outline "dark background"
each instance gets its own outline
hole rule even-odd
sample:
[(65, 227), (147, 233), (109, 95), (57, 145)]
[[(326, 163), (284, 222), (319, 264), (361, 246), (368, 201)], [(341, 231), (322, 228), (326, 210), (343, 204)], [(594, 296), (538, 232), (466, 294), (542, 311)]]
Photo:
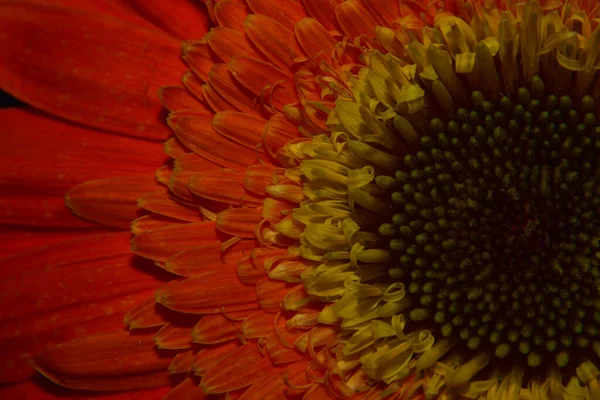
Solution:
[(17, 100), (12, 97), (6, 93), (0, 90), (0, 108), (15, 106), (23, 106), (24, 104)]

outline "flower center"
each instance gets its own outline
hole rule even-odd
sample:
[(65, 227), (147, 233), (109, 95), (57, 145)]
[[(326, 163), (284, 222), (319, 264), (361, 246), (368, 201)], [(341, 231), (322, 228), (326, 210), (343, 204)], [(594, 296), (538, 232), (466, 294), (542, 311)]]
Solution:
[(413, 303), (410, 320), (424, 324), (438, 337), (445, 337), (458, 346), (473, 351), (488, 350), (506, 362), (522, 365), (525, 358), (529, 367), (548, 366), (552, 361), (561, 368), (572, 362), (579, 366), (600, 343), (596, 339), (600, 326), (600, 222), (596, 217), (600, 199), (600, 188), (595, 181), (600, 175), (595, 153), (600, 147), (600, 128), (594, 114), (594, 98), (586, 96), (579, 100), (566, 96), (546, 95), (543, 81), (536, 77), (530, 88), (519, 88), (513, 97), (503, 96), (497, 102), (488, 101), (479, 90), (471, 93), (471, 108), (459, 108), (451, 120), (432, 119), (426, 134), (407, 156), (393, 177), (377, 176), (376, 183), (389, 191), (395, 211), (391, 221), (380, 226), (379, 232), (390, 238), (389, 247), (396, 252), (397, 263), (389, 270), (390, 277), (404, 283)]

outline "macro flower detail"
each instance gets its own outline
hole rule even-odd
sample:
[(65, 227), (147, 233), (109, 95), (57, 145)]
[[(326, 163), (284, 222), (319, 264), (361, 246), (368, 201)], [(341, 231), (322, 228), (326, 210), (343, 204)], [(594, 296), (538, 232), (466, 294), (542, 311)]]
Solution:
[[(175, 385), (165, 398), (314, 399), (334, 398), (461, 399), (600, 399), (600, 288), (599, 167), (595, 158), (600, 145), (600, 6), (587, 1), (471, 1), (305, 0), (301, 1), (225, 0), (204, 2), (214, 25), (203, 38), (188, 37), (192, 31), (171, 29), (156, 7), (146, 11), (146, 18), (184, 40), (180, 50), (188, 69), (180, 79), (160, 88), (158, 97), (168, 112), (166, 123), (173, 133), (163, 145), (169, 160), (150, 179), (143, 174), (81, 183), (67, 192), (66, 203), (75, 215), (116, 228), (132, 227), (131, 252), (150, 261), (160, 269), (138, 280), (144, 297), (124, 317), (126, 329), (82, 337), (47, 349), (34, 358), (35, 369), (55, 383), (73, 389), (99, 391), (128, 390)], [(122, 121), (120, 113), (96, 123), (127, 135), (147, 131), (150, 138), (160, 139), (164, 128), (133, 103), (131, 112), (144, 118), (137, 127)], [(177, 72), (153, 53), (148, 56), (170, 76)]]

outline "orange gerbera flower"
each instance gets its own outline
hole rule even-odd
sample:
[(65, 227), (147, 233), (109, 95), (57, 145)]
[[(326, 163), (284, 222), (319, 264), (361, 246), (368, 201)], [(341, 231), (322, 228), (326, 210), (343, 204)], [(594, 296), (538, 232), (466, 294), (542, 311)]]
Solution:
[[(2, 284), (4, 381), (12, 382), (31, 377), (30, 359), (39, 373), (61, 386), (82, 391), (121, 391), (159, 388), (125, 396), (162, 396), (171, 387), (165, 398), (314, 399), (338, 398), (453, 399), (600, 399), (600, 230), (597, 150), (600, 146), (600, 5), (584, 0), (509, 1), (315, 0), (236, 0), (204, 1), (213, 26), (205, 35), (205, 12), (191, 2), (114, 1), (108, 2), (0, 1), (0, 20), (7, 33), (0, 37), (0, 81), (3, 89), (35, 108), (67, 120), (70, 124), (30, 110), (4, 110), (11, 132), (4, 144), (3, 188), (8, 189), (2, 221), (13, 225), (6, 233), (3, 266), (6, 278)], [(69, 215), (53, 196), (76, 184), (66, 194), (66, 204), (80, 219)], [(9, 395), (32, 389), (27, 385), (7, 388)], [(154, 142), (163, 140), (167, 162)], [(51, 234), (45, 227), (64, 228)], [(160, 116), (161, 102), (169, 114)]]

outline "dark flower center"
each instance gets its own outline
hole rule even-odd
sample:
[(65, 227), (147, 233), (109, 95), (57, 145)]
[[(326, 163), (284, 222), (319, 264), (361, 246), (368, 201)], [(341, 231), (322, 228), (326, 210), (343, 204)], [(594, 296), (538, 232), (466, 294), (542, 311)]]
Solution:
[(390, 190), (395, 212), (392, 221), (381, 226), (379, 232), (390, 237), (390, 247), (398, 253), (397, 264), (389, 272), (391, 277), (405, 283), (416, 304), (410, 315), (412, 320), (425, 323), (439, 336), (454, 339), (458, 346), (474, 351), (487, 349), (498, 357), (535, 367), (553, 362), (562, 368), (570, 363), (577, 365), (600, 348), (600, 234), (600, 165), (595, 154), (600, 150), (600, 129), (594, 113), (594, 99), (588, 95), (581, 99), (545, 94), (543, 81), (536, 77), (530, 88), (519, 88), (515, 95), (488, 101), (479, 91), (472, 92), (472, 107), (458, 109), (451, 120), (433, 119), (418, 148), (404, 158), (404, 165), (396, 174), (394, 183), (389, 177), (377, 177)]

